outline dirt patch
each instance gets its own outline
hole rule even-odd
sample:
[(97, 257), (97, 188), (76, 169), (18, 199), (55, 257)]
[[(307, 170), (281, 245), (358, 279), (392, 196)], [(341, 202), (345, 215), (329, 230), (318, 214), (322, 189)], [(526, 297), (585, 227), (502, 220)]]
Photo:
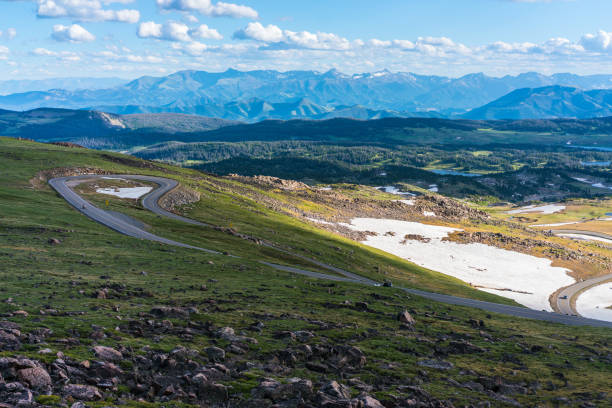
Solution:
[(414, 241), (414, 240), (425, 243), (430, 243), (431, 239), (420, 235), (414, 234), (406, 234), (404, 237), (403, 241), (400, 243), (405, 244), (409, 241)]

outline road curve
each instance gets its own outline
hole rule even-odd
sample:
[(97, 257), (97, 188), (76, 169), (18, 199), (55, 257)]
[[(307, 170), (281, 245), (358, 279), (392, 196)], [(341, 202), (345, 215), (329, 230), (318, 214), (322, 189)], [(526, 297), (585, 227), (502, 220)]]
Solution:
[(579, 282), (565, 288), (561, 291), (559, 293), (556, 300), (558, 309), (560, 313), (570, 315), (580, 315), (575, 308), (575, 302), (576, 300), (584, 290), (604, 283), (608, 281), (612, 280), (612, 274), (608, 274)]
[[(77, 176), (56, 178), (49, 180), (49, 184), (71, 205), (80, 212), (92, 219), (122, 234), (136, 238), (158, 242), (169, 245), (200, 250), (209, 253), (219, 254), (219, 252), (182, 243), (155, 235), (128, 223), (109, 212), (103, 210), (95, 206), (78, 195), (68, 186), (67, 182), (83, 181), (103, 177), (86, 175), (87, 176)], [(175, 187), (179, 184), (174, 180), (144, 176), (119, 176), (124, 178), (139, 179), (151, 181), (161, 186), (154, 190), (157, 196), (161, 191), (161, 196)], [(103, 176), (106, 177), (120, 177), (118, 176)]]
[[(86, 216), (120, 233), (136, 238), (149, 240), (169, 245), (198, 250), (214, 254), (220, 254), (219, 252), (182, 243), (157, 236), (128, 223), (110, 213), (96, 207), (76, 194), (69, 185), (81, 181), (105, 177), (114, 177), (147, 181), (157, 184), (159, 187), (148, 194), (142, 199), (142, 206), (159, 215), (196, 225), (209, 226), (203, 223), (171, 213), (159, 207), (158, 201), (165, 194), (178, 186), (178, 181), (159, 177), (134, 175), (84, 175), (78, 176), (56, 178), (49, 180), (49, 184), (71, 205)], [(405, 288), (399, 288), (407, 293), (444, 303), (475, 308), (487, 311), (513, 316), (576, 326), (588, 326), (612, 328), (612, 322), (608, 322), (580, 317), (538, 311), (526, 308), (499, 304)], [(336, 276), (260, 261), (261, 263), (282, 271), (299, 274), (315, 278), (363, 284), (371, 286), (381, 286), (377, 282), (303, 256), (282, 250), (287, 253), (309, 261), (321, 267), (338, 273), (344, 276)], [(280, 249), (271, 245), (267, 245), (273, 248)]]

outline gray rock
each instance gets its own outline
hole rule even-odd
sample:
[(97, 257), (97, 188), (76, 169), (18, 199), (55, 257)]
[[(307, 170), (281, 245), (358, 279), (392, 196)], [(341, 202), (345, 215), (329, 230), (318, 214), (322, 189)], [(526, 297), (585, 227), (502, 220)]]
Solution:
[(416, 322), (415, 320), (407, 310), (405, 310), (398, 314), (397, 319), (399, 322), (410, 325), (414, 325)]
[(93, 350), (96, 356), (101, 359), (107, 361), (120, 362), (123, 358), (122, 353), (112, 348), (104, 346), (94, 346)]
[(356, 399), (362, 404), (360, 405), (364, 408), (385, 408), (380, 401), (368, 395), (364, 394), (365, 395), (361, 395)]
[(334, 398), (346, 399), (350, 399), (350, 392), (349, 388), (335, 381), (332, 381), (327, 383), (321, 387), (320, 391)]
[(64, 394), (73, 398), (77, 400), (88, 401), (93, 401), (102, 399), (102, 396), (97, 387), (86, 385), (72, 384), (64, 386), (63, 391)]
[(449, 370), (453, 368), (455, 366), (450, 362), (449, 362), (442, 360), (431, 359), (427, 359), (425, 360), (421, 360), (417, 362), (418, 365), (424, 367), (436, 369), (441, 370)]
[(211, 360), (216, 362), (225, 360), (225, 351), (218, 347), (216, 347), (212, 346), (214, 347), (209, 347), (205, 349), (205, 351), (208, 356)]
[(21, 342), (18, 338), (19, 334), (15, 333), (14, 330), (9, 331), (0, 329), (0, 351), (15, 351), (21, 349)]
[(28, 387), (37, 391), (43, 391), (50, 390), (52, 383), (51, 377), (45, 369), (41, 367), (36, 367), (34, 368), (28, 368), (22, 369), (17, 372), (17, 377), (21, 383), (25, 383)]
[(20, 383), (16, 382), (11, 382), (13, 383), (0, 384), (0, 401), (9, 404), (13, 404), (7, 406), (26, 406), (32, 403), (34, 399), (32, 392), (27, 388)]

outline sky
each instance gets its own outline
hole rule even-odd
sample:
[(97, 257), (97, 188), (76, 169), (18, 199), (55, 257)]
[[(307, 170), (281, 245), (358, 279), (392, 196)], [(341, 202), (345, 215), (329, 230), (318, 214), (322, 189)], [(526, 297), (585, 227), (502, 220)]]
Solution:
[(242, 70), (264, 69), (325, 71), (335, 69), (348, 74), (384, 70), (456, 77), (475, 72), (496, 76), (511, 75), (531, 71), (544, 73), (569, 72), (580, 74), (612, 74), (612, 0), (312, 0), (308, 1), (252, 0), (224, 1), (202, 0), (0, 0), (0, 79), (38, 79), (58, 77), (108, 77), (135, 78), (144, 75), (162, 76), (184, 69), (222, 71), (230, 68)]

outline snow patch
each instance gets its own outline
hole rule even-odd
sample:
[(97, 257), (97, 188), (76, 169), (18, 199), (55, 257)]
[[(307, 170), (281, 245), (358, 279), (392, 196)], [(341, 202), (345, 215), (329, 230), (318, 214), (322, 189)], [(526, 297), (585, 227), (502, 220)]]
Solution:
[(577, 233), (564, 233), (560, 234), (557, 234), (557, 236), (574, 239), (578, 240), (589, 241), (598, 241), (612, 244), (612, 239), (608, 239), (603, 237), (600, 237), (589, 235)]
[(565, 210), (566, 206), (558, 204), (548, 204), (550, 205), (536, 206), (532, 205), (513, 210), (506, 212), (509, 214), (517, 214), (532, 213), (549, 214), (553, 214)]
[(115, 196), (122, 198), (137, 199), (148, 193), (152, 190), (152, 187), (135, 187), (131, 188), (100, 188), (96, 190), (97, 193)]
[(428, 211), (424, 211), (423, 214), (424, 216), (429, 217), (436, 217), (436, 214), (434, 212)]
[(415, 201), (411, 199), (406, 199), (408, 200), (394, 200), (394, 202), (398, 202), (402, 203), (406, 205), (412, 206), (415, 205)]
[(553, 227), (570, 225), (577, 224), (581, 223), (581, 221), (575, 221), (573, 222), (567, 222), (548, 224), (541, 224), (531, 225), (531, 227)]
[(334, 225), (334, 224), (323, 220), (307, 217), (306, 218), (307, 220), (312, 222), (321, 224), (330, 225)]
[(407, 192), (403, 192), (401, 191), (397, 188), (393, 186), (384, 186), (380, 187), (374, 187), (377, 189), (386, 193), (403, 196), (409, 197), (413, 197), (416, 195), (415, 194)]
[[(362, 243), (398, 256), (421, 266), (462, 280), (481, 290), (513, 299), (519, 303), (536, 310), (551, 310), (548, 297), (558, 289), (572, 284), (576, 281), (568, 275), (568, 269), (552, 266), (550, 260), (477, 243), (465, 244), (443, 241), (450, 233), (461, 230), (449, 227), (428, 225), (420, 223), (385, 219), (357, 218), (344, 225), (356, 231), (371, 231), (379, 234), (370, 236)], [(405, 240), (404, 236), (409, 234), (429, 238), (429, 243), (418, 240)], [(395, 236), (386, 233), (390, 231), (395, 232)]]
[(612, 309), (608, 309), (608, 307), (612, 306), (612, 283), (607, 283), (595, 287), (586, 291), (579, 296), (576, 302), (576, 307), (579, 314), (585, 317), (590, 318), (607, 321), (612, 321)]

